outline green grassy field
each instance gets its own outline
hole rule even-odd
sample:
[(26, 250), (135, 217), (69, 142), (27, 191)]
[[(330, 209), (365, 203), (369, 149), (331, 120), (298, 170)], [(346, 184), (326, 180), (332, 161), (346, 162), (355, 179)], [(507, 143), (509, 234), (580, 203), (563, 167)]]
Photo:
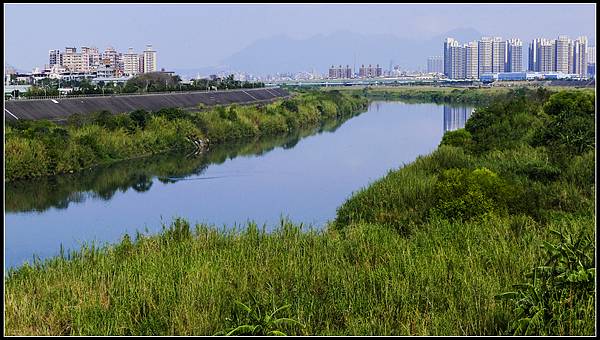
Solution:
[(353, 335), (595, 335), (595, 132), (595, 96), (593, 91), (564, 91), (553, 95), (547, 92), (526, 90), (510, 92), (487, 107), (477, 109), (464, 129), (446, 133), (439, 148), (430, 155), (423, 156), (355, 193), (338, 209), (336, 219), (324, 230), (318, 231), (283, 220), (273, 233), (251, 224), (233, 231), (202, 225), (191, 226), (183, 219), (174, 220), (160, 235), (128, 235), (118, 244), (97, 248), (88, 246), (79, 251), (9, 271), (5, 279), (5, 333), (12, 335), (102, 334), (129, 335), (208, 335), (232, 332), (236, 334)]

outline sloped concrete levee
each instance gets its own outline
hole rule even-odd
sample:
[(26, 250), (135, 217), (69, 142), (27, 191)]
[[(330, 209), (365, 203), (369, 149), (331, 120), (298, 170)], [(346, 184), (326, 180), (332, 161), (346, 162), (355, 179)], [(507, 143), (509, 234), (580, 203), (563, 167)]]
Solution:
[(44, 99), (16, 100), (5, 101), (4, 117), (8, 121), (13, 121), (19, 119), (46, 119), (56, 121), (63, 121), (75, 113), (86, 114), (107, 110), (114, 114), (133, 111), (139, 109), (154, 111), (164, 108), (171, 108), (175, 107), (186, 108), (194, 107), (200, 104), (210, 106), (214, 105), (240, 103), (238, 104), (267, 102), (291, 96), (286, 90), (279, 88), (260, 88), (258, 89), (247, 89), (220, 91), (198, 92), (168, 93), (122, 96), (84, 97)]

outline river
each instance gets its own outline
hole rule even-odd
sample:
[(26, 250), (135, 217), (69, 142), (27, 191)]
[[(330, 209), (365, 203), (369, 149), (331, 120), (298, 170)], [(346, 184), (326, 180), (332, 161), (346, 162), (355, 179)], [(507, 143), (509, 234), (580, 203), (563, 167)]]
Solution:
[(233, 145), (219, 146), (202, 155), (189, 155), (174, 153), (127, 161), (78, 173), (28, 181), (5, 183), (5, 269), (19, 266), (36, 258), (43, 259), (59, 254), (61, 246), (67, 251), (92, 242), (98, 245), (117, 242), (125, 233), (155, 233), (176, 217), (182, 217), (193, 223), (204, 223), (218, 227), (243, 227), (251, 220), (268, 230), (277, 227), (282, 217), (315, 228), (322, 228), (335, 217), (336, 209), (354, 192), (387, 174), (389, 170), (395, 169), (433, 151), (438, 145), (444, 132), (462, 127), (474, 109), (467, 107), (454, 107), (431, 104), (409, 104), (391, 101), (372, 102), (367, 111), (348, 120), (327, 122), (320, 127), (296, 132), (291, 135)]

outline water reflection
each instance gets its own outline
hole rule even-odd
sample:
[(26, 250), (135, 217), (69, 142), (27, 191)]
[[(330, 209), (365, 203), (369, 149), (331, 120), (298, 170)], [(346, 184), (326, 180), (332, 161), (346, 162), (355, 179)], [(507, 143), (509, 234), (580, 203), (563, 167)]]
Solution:
[[(111, 165), (98, 167), (77, 173), (30, 180), (9, 182), (5, 184), (5, 212), (42, 212), (50, 208), (67, 209), (71, 203), (81, 203), (89, 199), (94, 199), (110, 201), (117, 192), (126, 192), (130, 187), (137, 192), (145, 192), (151, 189), (155, 178), (162, 183), (175, 183), (188, 177), (200, 176), (210, 164), (221, 164), (227, 160), (246, 155), (255, 155), (259, 156), (276, 148), (291, 149), (304, 137), (325, 132), (335, 132), (349, 117), (325, 121), (321, 126), (296, 131), (286, 136), (273, 137), (257, 140), (216, 146), (206, 153), (198, 155), (186, 155), (182, 153), (168, 153), (137, 159), (119, 162)], [(209, 179), (213, 178), (200, 177), (195, 179)]]
[(458, 106), (454, 106), (444, 105), (444, 118), (443, 122), (444, 126), (444, 132), (449, 131), (453, 131), (464, 127), (466, 122), (473, 112), (474, 108), (470, 107)]

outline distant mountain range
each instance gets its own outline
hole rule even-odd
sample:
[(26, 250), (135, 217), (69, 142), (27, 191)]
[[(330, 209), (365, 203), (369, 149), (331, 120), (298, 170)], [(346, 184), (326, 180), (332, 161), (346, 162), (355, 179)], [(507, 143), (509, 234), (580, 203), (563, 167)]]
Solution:
[(192, 74), (205, 72), (213, 73), (219, 70), (236, 70), (260, 75), (314, 70), (323, 73), (333, 64), (337, 65), (341, 64), (359, 67), (363, 64), (378, 64), (385, 70), (389, 69), (390, 65), (398, 65), (403, 69), (417, 70), (426, 68), (428, 56), (443, 55), (443, 42), (446, 37), (452, 37), (460, 41), (478, 40), (483, 35), (473, 28), (463, 28), (450, 31), (444, 34), (425, 40), (404, 39), (390, 34), (363, 34), (347, 31), (340, 31), (326, 35), (321, 34), (305, 39), (295, 39), (281, 35), (265, 39), (258, 40), (236, 53), (222, 60), (219, 67), (208, 67), (196, 69), (181, 70)]
[(233, 68), (261, 74), (277, 71), (282, 72), (310, 71), (314, 68), (322, 72), (327, 69), (333, 64), (349, 65), (353, 68), (355, 61), (357, 68), (364, 64), (378, 64), (385, 69), (389, 68), (390, 62), (403, 68), (417, 69), (426, 67), (427, 57), (434, 55), (443, 55), (443, 41), (448, 36), (454, 37), (460, 41), (479, 39), (482, 35), (474, 29), (460, 29), (426, 40), (416, 40), (404, 39), (388, 34), (363, 34), (346, 31), (338, 32), (327, 35), (318, 35), (302, 40), (298, 40), (283, 36), (277, 36), (267, 39), (259, 40), (242, 50), (223, 60), (222, 64)]

